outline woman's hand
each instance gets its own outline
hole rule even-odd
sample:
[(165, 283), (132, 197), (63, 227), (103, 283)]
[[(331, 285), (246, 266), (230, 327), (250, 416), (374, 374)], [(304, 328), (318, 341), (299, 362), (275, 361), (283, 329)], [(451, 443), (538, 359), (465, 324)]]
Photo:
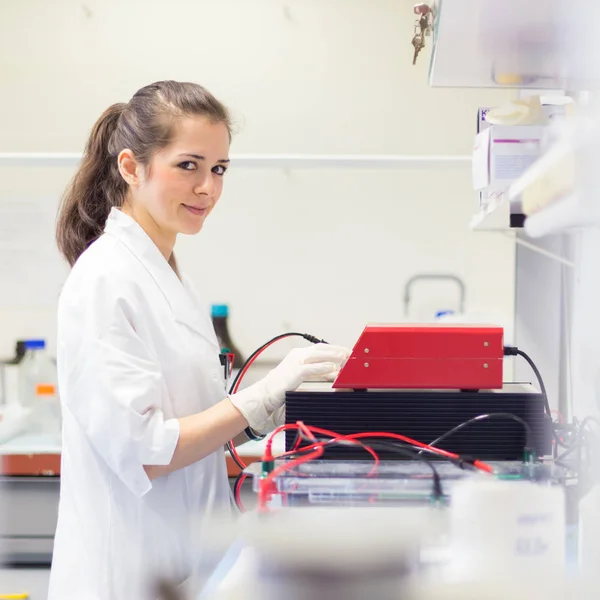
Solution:
[(343, 347), (320, 343), (320, 344), (292, 350), (275, 369), (270, 372), (260, 381), (245, 389), (230, 396), (231, 402), (242, 414), (254, 430), (258, 433), (269, 429), (269, 421), (273, 421), (275, 411), (281, 414), (286, 392), (295, 390), (303, 381), (320, 380), (330, 381), (334, 379), (340, 368), (350, 355), (351, 351)]

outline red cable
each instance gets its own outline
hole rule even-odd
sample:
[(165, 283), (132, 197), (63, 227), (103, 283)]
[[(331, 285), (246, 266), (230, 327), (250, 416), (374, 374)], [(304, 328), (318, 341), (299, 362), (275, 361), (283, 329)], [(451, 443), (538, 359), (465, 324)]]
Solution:
[[(456, 460), (462, 460), (459, 455), (437, 448), (428, 445), (417, 441), (402, 435), (385, 432), (375, 432), (371, 433), (366, 432), (347, 436), (352, 439), (359, 439), (373, 437), (379, 437), (397, 439), (421, 448), (432, 451), (442, 456)], [(492, 466), (480, 460), (474, 460), (472, 463), (474, 467), (480, 470), (491, 474), (494, 472)]]
[(248, 476), (248, 474), (243, 473), (239, 478), (236, 484), (234, 491), (234, 495), (238, 508), (243, 512), (245, 512), (241, 499), (241, 488), (243, 483)]
[(294, 455), (300, 452), (308, 452), (309, 449), (314, 449), (319, 446), (325, 447), (332, 442), (346, 441), (353, 442), (370, 454), (374, 462), (374, 467), (378, 466), (380, 461), (378, 454), (371, 447), (352, 439), (348, 436), (339, 436), (323, 442), (316, 442), (313, 444), (300, 449), (293, 449), (273, 457), (274, 460), (285, 458), (289, 456)]
[(274, 469), (265, 479), (261, 480), (259, 486), (258, 509), (262, 511), (266, 510), (266, 505), (272, 484), (273, 480), (280, 474), (287, 470), (305, 463), (322, 456), (324, 451), (322, 446), (319, 446), (314, 452), (290, 461)]
[[(273, 480), (281, 473), (320, 457), (323, 455), (325, 446), (333, 441), (352, 441), (356, 443), (366, 450), (373, 457), (374, 461), (373, 467), (368, 475), (370, 477), (376, 470), (379, 463), (379, 458), (376, 452), (370, 447), (347, 436), (339, 435), (329, 431), (306, 426), (304, 423), (300, 421), (294, 424), (289, 424), (278, 427), (269, 437), (263, 458), (264, 461), (270, 461), (274, 460), (272, 453), (272, 445), (273, 439), (277, 433), (291, 429), (301, 429), (307, 437), (311, 437), (315, 440), (315, 444), (300, 451), (308, 452), (310, 448), (311, 453), (292, 460), (274, 469), (265, 479), (261, 480), (259, 487), (259, 510), (265, 510), (267, 501), (272, 487)], [(333, 438), (324, 442), (316, 442), (313, 432), (319, 433), (323, 433)], [(285, 457), (297, 453), (298, 451), (291, 450), (275, 458)]]
[[(269, 347), (278, 340), (274, 340), (268, 344), (250, 360), (248, 362), (244, 367), (239, 375), (238, 380), (232, 392), (233, 393), (237, 392), (244, 376), (257, 357)], [(234, 440), (230, 440), (231, 453), (239, 463), (241, 465), (245, 468), (247, 467), (246, 463), (243, 461), (237, 452), (235, 445)]]
[[(455, 460), (461, 460), (459, 455), (428, 445), (403, 435), (385, 432), (366, 432), (344, 436), (325, 429), (314, 427), (307, 427), (302, 421), (295, 424), (288, 424), (277, 428), (268, 439), (263, 461), (273, 461), (272, 450), (273, 438), (277, 433), (291, 429), (301, 429), (305, 432), (318, 433), (331, 437), (333, 441), (353, 441), (370, 437), (394, 439), (431, 451), (441, 456)], [(329, 441), (315, 444), (314, 450), (310, 453), (281, 465), (268, 474), (266, 478), (261, 480), (259, 488), (259, 510), (265, 510), (267, 501), (271, 491), (273, 480), (280, 474), (288, 470), (322, 456), (324, 452), (324, 447)], [(476, 460), (471, 464), (478, 469), (488, 473), (493, 473), (492, 466), (480, 460)], [(370, 452), (376, 461), (375, 468), (379, 461), (378, 457), (372, 449), (367, 446), (362, 446)], [(294, 453), (293, 451), (284, 454), (284, 456)]]

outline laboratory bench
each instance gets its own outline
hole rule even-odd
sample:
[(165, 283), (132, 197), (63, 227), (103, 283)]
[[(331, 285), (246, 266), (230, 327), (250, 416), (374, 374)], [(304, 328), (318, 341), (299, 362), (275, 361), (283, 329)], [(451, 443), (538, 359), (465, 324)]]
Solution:
[[(60, 483), (60, 445), (53, 436), (41, 434), (24, 434), (0, 445), (0, 516), (0, 547), (5, 560), (15, 565), (33, 564), (49, 564), (51, 556), (58, 511)], [(237, 451), (241, 459), (248, 464), (261, 459), (267, 440), (248, 442), (238, 447)], [(225, 451), (229, 478), (237, 477), (240, 471), (229, 454)], [(284, 452), (284, 434), (275, 437), (273, 448), (276, 453)]]
[[(61, 445), (53, 437), (42, 434), (24, 434), (0, 445), (0, 472), (4, 477), (19, 476), (51, 476), (60, 474)], [(250, 441), (236, 448), (238, 454), (246, 464), (261, 460), (266, 444), (266, 439), (259, 441)], [(228, 473), (228, 477), (236, 477), (240, 471), (227, 450), (225, 452)], [(278, 454), (284, 452), (285, 436), (281, 434), (276, 436), (273, 442), (273, 453)]]

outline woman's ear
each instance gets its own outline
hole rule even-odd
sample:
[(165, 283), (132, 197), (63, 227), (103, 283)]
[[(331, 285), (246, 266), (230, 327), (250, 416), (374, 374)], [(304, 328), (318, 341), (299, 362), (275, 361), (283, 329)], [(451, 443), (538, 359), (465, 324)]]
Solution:
[(132, 186), (136, 186), (140, 184), (139, 175), (139, 166), (132, 151), (129, 149), (123, 149), (118, 156), (118, 166), (120, 174), (127, 183)]

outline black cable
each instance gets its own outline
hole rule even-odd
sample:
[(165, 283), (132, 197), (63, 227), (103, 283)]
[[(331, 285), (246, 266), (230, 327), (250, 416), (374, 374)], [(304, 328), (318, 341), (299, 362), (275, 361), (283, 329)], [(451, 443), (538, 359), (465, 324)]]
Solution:
[(238, 487), (248, 475), (242, 471), (238, 475), (236, 479), (233, 487), (233, 491), (234, 499), (236, 506), (241, 513), (245, 512), (245, 508), (241, 504), (240, 498), (239, 497), (241, 493), (241, 489), (238, 491)]
[(267, 347), (274, 342), (289, 337), (300, 337), (314, 344), (321, 343), (328, 343), (325, 341), (309, 334), (296, 332), (289, 332), (274, 337), (254, 351), (246, 360), (236, 375), (232, 384), (231, 384), (229, 393), (232, 394), (240, 378), (242, 373), (248, 364)]
[[(338, 440), (334, 438), (320, 437), (321, 438), (316, 437), (311, 431), (312, 438), (308, 438), (304, 432), (299, 428), (296, 435), (309, 444), (308, 446), (300, 447), (293, 454), (289, 454), (284, 458), (290, 458), (298, 454), (302, 454), (310, 450), (314, 450), (313, 445), (325, 442), (325, 447), (329, 446), (346, 444), (347, 445), (357, 446), (362, 449), (368, 452), (367, 448), (371, 448), (371, 444), (366, 444), (359, 440)], [(372, 459), (370, 452), (369, 455)]]
[(524, 358), (528, 363), (534, 372), (538, 381), (545, 405), (545, 410), (550, 418), (552, 417), (546, 388), (539, 370), (531, 358), (523, 351), (516, 347), (510, 346), (504, 346), (504, 356), (514, 356), (518, 355)]
[(443, 497), (443, 490), (440, 476), (432, 461), (427, 459), (414, 450), (408, 448), (400, 443), (397, 444), (392, 441), (378, 441), (369, 441), (368, 445), (374, 449), (386, 450), (406, 456), (412, 459), (422, 460), (432, 471), (433, 489), (432, 494), (435, 500)]
[[(436, 447), (439, 443), (465, 427), (473, 423), (489, 419), (500, 418), (508, 419), (509, 418), (521, 424), (525, 429), (526, 435), (525, 450), (534, 450), (534, 445), (533, 432), (530, 426), (526, 421), (514, 414), (501, 412), (499, 413), (490, 413), (477, 416), (458, 425), (428, 444), (429, 446)], [(423, 451), (421, 450), (419, 454)]]
[(242, 464), (238, 459), (235, 452), (234, 451), (231, 441), (226, 442), (226, 447), (236, 465), (243, 471), (246, 467), (246, 465)]
[[(276, 341), (289, 337), (300, 337), (314, 344), (321, 343), (328, 343), (325, 341), (309, 334), (296, 332), (288, 332), (274, 337), (253, 352), (246, 360), (236, 375), (233, 382), (230, 387), (229, 394), (233, 394), (244, 370), (250, 362), (270, 345)], [(243, 470), (246, 467), (235, 457), (232, 444), (230, 440), (226, 445), (236, 465)], [(247, 427), (244, 432), (249, 439), (260, 439), (260, 436), (256, 436), (249, 426)]]

